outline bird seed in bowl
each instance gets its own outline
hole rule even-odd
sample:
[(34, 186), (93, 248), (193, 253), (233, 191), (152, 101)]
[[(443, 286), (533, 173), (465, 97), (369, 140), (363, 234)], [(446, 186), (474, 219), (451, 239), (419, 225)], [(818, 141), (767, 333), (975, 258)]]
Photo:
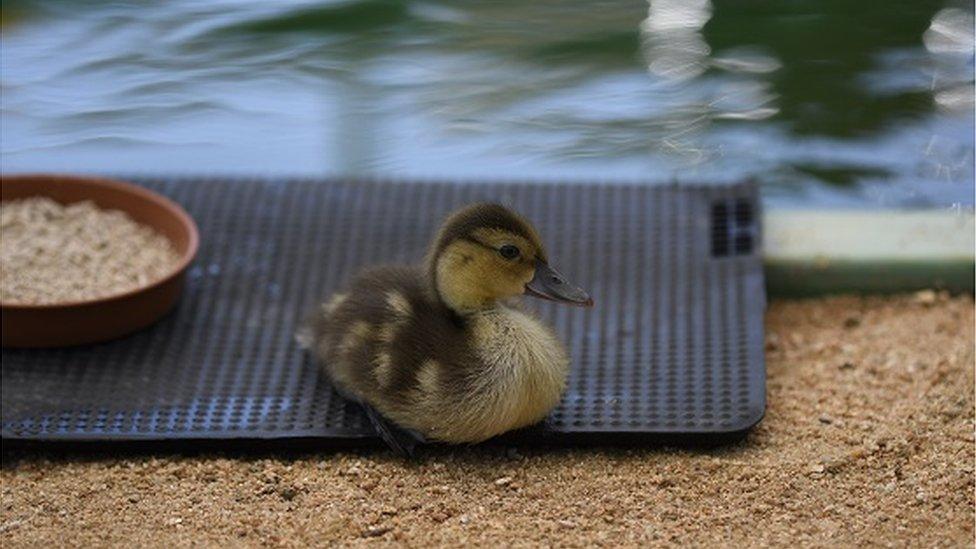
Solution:
[(161, 279), (172, 272), (179, 262), (179, 255), (170, 241), (153, 229), (135, 221), (122, 211), (99, 209), (91, 200), (64, 205), (46, 197), (39, 196), (0, 202), (0, 301), (6, 304), (25, 305), (55, 304), (84, 301), (116, 295), (140, 288)]

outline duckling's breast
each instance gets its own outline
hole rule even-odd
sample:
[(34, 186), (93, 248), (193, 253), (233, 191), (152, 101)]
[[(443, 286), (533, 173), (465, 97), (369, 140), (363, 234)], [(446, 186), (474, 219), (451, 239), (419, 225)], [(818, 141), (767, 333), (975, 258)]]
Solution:
[(507, 307), (500, 307), (471, 316), (470, 345), (483, 364), (482, 381), (485, 388), (485, 399), (489, 409), (486, 415), (495, 417), (496, 425), (502, 432), (534, 424), (542, 420), (558, 403), (566, 387), (569, 360), (565, 348), (548, 326), (527, 313)]

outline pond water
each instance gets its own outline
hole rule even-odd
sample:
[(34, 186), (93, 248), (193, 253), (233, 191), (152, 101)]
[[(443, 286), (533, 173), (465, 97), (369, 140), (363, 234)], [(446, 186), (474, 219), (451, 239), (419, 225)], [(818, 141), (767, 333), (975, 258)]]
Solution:
[(5, 0), (2, 13), (2, 167), (5, 172), (44, 170), (123, 173), (416, 176), (461, 179), (499, 179), (725, 182), (750, 177), (762, 182), (767, 202), (785, 206), (972, 207), (974, 190), (973, 11), (972, 2), (811, 0), (732, 2), (703, 0), (597, 1), (566, 0), (420, 1), (373, 0), (272, 2), (252, 0), (105, 2), (74, 0), (35, 2)]

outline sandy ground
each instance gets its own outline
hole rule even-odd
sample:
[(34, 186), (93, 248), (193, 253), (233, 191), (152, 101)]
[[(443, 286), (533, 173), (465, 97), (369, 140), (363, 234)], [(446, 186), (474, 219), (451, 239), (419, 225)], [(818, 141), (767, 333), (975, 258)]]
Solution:
[(773, 303), (768, 314), (769, 406), (765, 420), (744, 443), (716, 450), (614, 449), (543, 450), (492, 448), (434, 451), (418, 464), (403, 463), (383, 451), (272, 456), (65, 457), (6, 451), (2, 471), (1, 546), (184, 546), (194, 544), (234, 546), (327, 544), (490, 545), (643, 545), (647, 544), (851, 546), (974, 546), (974, 319), (972, 299), (924, 294), (891, 298), (849, 298)]

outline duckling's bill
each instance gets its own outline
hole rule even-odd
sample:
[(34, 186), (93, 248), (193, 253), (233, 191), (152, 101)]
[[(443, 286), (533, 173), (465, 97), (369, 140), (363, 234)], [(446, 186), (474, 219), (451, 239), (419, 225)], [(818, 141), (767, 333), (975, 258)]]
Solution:
[(562, 303), (586, 307), (593, 307), (593, 301), (586, 291), (566, 281), (565, 277), (544, 261), (537, 260), (533, 279), (525, 287), (527, 294), (544, 299)]

